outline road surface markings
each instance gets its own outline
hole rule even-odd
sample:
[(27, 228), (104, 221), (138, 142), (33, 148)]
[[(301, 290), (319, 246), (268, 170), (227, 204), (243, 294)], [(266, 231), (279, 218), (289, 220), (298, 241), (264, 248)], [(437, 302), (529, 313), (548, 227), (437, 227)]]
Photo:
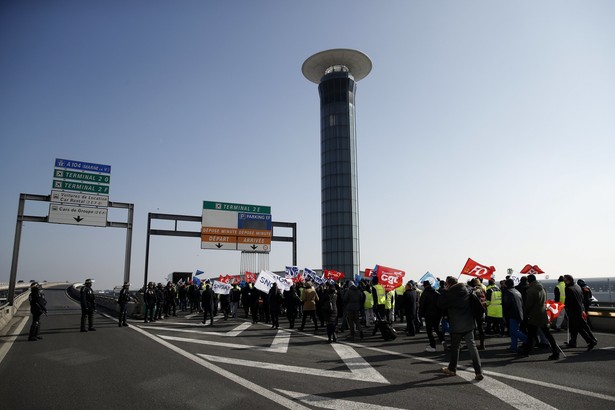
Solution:
[(387, 384), (391, 383), (376, 370), (355, 351), (351, 347), (342, 345), (332, 345), (337, 353), (350, 371), (346, 371), (330, 370), (314, 368), (309, 368), (302, 366), (295, 366), (239, 359), (201, 354), (197, 355), (209, 361), (234, 365), (301, 374), (320, 377), (326, 377), (365, 382)]
[(217, 366), (212, 363), (202, 359), (189, 352), (185, 351), (174, 345), (146, 331), (133, 326), (132, 329), (138, 332), (160, 344), (194, 362), (207, 369), (238, 384), (243, 387), (252, 391), (276, 403), (289, 409), (298, 410), (309, 410), (309, 408), (291, 400), (273, 391), (266, 389), (259, 385)]
[(165, 340), (207, 345), (221, 347), (226, 347), (236, 349), (241, 349), (256, 350), (277, 353), (286, 353), (288, 349), (288, 345), (290, 340), (290, 334), (280, 330), (269, 347), (255, 346), (224, 342), (178, 337), (174, 336), (158, 335), (157, 336)]
[(301, 393), (280, 389), (274, 389), (277, 391), (293, 398), (305, 404), (321, 408), (330, 409), (357, 410), (403, 410), (398, 408), (365, 403), (339, 399), (333, 399), (328, 397)]
[[(239, 325), (233, 329), (227, 332), (223, 332), (205, 331), (194, 329), (182, 329), (164, 328), (164, 329), (160, 326), (147, 326), (139, 325), (140, 328), (144, 329), (148, 329), (163, 330), (173, 332), (193, 333), (205, 335), (213, 335), (231, 337), (236, 337), (252, 325), (250, 323), (244, 322)], [(176, 323), (166, 323), (165, 325), (169, 326), (178, 325), (187, 325), (199, 328), (207, 327), (205, 325), (199, 324), (190, 323), (186, 324)]]

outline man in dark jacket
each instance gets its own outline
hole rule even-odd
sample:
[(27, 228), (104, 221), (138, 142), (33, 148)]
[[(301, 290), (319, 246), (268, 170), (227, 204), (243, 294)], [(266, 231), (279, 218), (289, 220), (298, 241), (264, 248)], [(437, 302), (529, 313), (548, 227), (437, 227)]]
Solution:
[(38, 336), (40, 325), (40, 318), (43, 313), (47, 313), (46, 305), (46, 301), (44, 296), (41, 290), (38, 282), (33, 282), (30, 287), (31, 292), (29, 296), (30, 308), (32, 316), (32, 321), (29, 334), (28, 341), (37, 341), (43, 338)]
[(204, 313), (203, 319), (202, 323), (205, 324), (207, 320), (207, 316), (210, 315), (210, 325), (213, 326), (214, 314), (214, 305), (215, 297), (210, 285), (211, 284), (206, 284), (205, 288), (202, 293), (201, 298), (201, 306)]
[(451, 329), (451, 356), (448, 367), (442, 367), (442, 372), (448, 376), (455, 376), (459, 356), (461, 340), (465, 340), (472, 362), (475, 373), (475, 380), (479, 381), (483, 379), (480, 357), (474, 339), (474, 332), (475, 322), (470, 303), (470, 294), (473, 290), (464, 283), (458, 283), (457, 279), (449, 275), (446, 279), (446, 292), (438, 301), (438, 307), (442, 310), (446, 310), (448, 316)]
[(440, 295), (431, 285), (430, 281), (424, 281), (423, 284), (424, 289), (419, 300), (419, 316), (425, 320), (426, 333), (429, 341), (429, 346), (424, 350), (427, 352), (436, 352), (436, 342), (432, 332), (435, 332), (438, 337), (440, 343), (444, 344), (444, 338), (443, 334), (440, 330), (439, 326), (442, 314), (438, 306), (438, 300)]
[(524, 352), (524, 356), (529, 356), (532, 350), (534, 341), (537, 335), (538, 329), (542, 330), (550, 345), (552, 353), (548, 358), (550, 360), (555, 360), (559, 359), (559, 349), (555, 341), (548, 328), (548, 317), (546, 311), (546, 292), (541, 283), (537, 281), (535, 275), (531, 274), (527, 276), (528, 280), (528, 286), (526, 294), (526, 300), (524, 304), (524, 314), (527, 320), (527, 326), (528, 330), (526, 346)]
[(583, 302), (583, 293), (579, 285), (574, 282), (574, 278), (570, 275), (564, 275), (565, 289), (565, 296), (566, 300), (565, 309), (568, 316), (570, 335), (570, 340), (568, 343), (568, 347), (576, 347), (576, 343), (577, 335), (580, 334), (587, 343), (587, 351), (591, 350), (596, 346), (597, 341), (587, 323), (585, 318), (586, 314)]
[(125, 282), (119, 294), (117, 303), (119, 304), (119, 309), (118, 326), (120, 327), (124, 326), (128, 326), (126, 319), (127, 319), (127, 310), (128, 302), (132, 299), (129, 292), (129, 288), (130, 284), (127, 282)]
[[(95, 307), (95, 296), (93, 292), (92, 287), (93, 279), (86, 279), (84, 286), (81, 287), (80, 295), (81, 313), (81, 324), (80, 331), (82, 332), (93, 331), (97, 330), (93, 327), (93, 315)], [(86, 317), (88, 322), (88, 329), (85, 328), (86, 322)]]
[(520, 331), (520, 327), (523, 317), (523, 302), (521, 293), (515, 288), (513, 279), (507, 279), (505, 282), (505, 288), (503, 292), (502, 298), (503, 314), (505, 319), (508, 324), (509, 332), (511, 340), (511, 346), (506, 350), (516, 353), (518, 350), (518, 342), (520, 339), (522, 343), (527, 343), (527, 337), (524, 333)]
[(409, 282), (406, 284), (404, 293), (400, 299), (400, 304), (403, 312), (405, 313), (407, 326), (406, 329), (406, 334), (409, 336), (415, 336), (416, 332), (419, 330), (415, 328), (416, 313), (417, 311), (417, 293), (415, 288), (413, 284)]
[(363, 332), (360, 326), (360, 319), (359, 315), (362, 302), (362, 294), (353, 281), (351, 281), (347, 290), (343, 294), (343, 307), (350, 330), (350, 340), (354, 340), (355, 332), (358, 331), (360, 338), (363, 339)]

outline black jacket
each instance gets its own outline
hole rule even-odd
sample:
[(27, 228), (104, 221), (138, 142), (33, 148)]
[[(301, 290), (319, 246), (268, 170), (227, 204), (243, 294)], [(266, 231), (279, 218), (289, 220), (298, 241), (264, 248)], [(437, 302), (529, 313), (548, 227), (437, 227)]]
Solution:
[(438, 300), (440, 295), (432, 286), (428, 286), (423, 291), (419, 300), (419, 316), (432, 319), (437, 320), (442, 316), (442, 313), (438, 306)]

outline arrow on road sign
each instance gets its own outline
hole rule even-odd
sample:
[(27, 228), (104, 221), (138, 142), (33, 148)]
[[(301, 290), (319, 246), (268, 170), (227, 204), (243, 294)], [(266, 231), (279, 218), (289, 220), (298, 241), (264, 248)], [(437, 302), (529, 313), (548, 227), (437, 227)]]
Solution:
[(221, 248), (223, 245), (221, 243), (217, 243), (216, 246), (217, 248)]
[(72, 218), (77, 222), (78, 222), (78, 223), (82, 221), (84, 219), (80, 216)]

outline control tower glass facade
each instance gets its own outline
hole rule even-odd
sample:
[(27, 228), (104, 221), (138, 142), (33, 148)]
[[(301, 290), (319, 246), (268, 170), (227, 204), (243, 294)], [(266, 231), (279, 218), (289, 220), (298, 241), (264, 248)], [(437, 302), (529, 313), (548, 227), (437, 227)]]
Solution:
[(319, 84), (321, 115), (321, 170), (322, 246), (323, 268), (343, 272), (346, 278), (352, 279), (359, 271), (359, 221), (358, 198), (357, 153), (355, 111), (355, 97), (356, 83), (348, 68), (338, 64), (327, 69)]

